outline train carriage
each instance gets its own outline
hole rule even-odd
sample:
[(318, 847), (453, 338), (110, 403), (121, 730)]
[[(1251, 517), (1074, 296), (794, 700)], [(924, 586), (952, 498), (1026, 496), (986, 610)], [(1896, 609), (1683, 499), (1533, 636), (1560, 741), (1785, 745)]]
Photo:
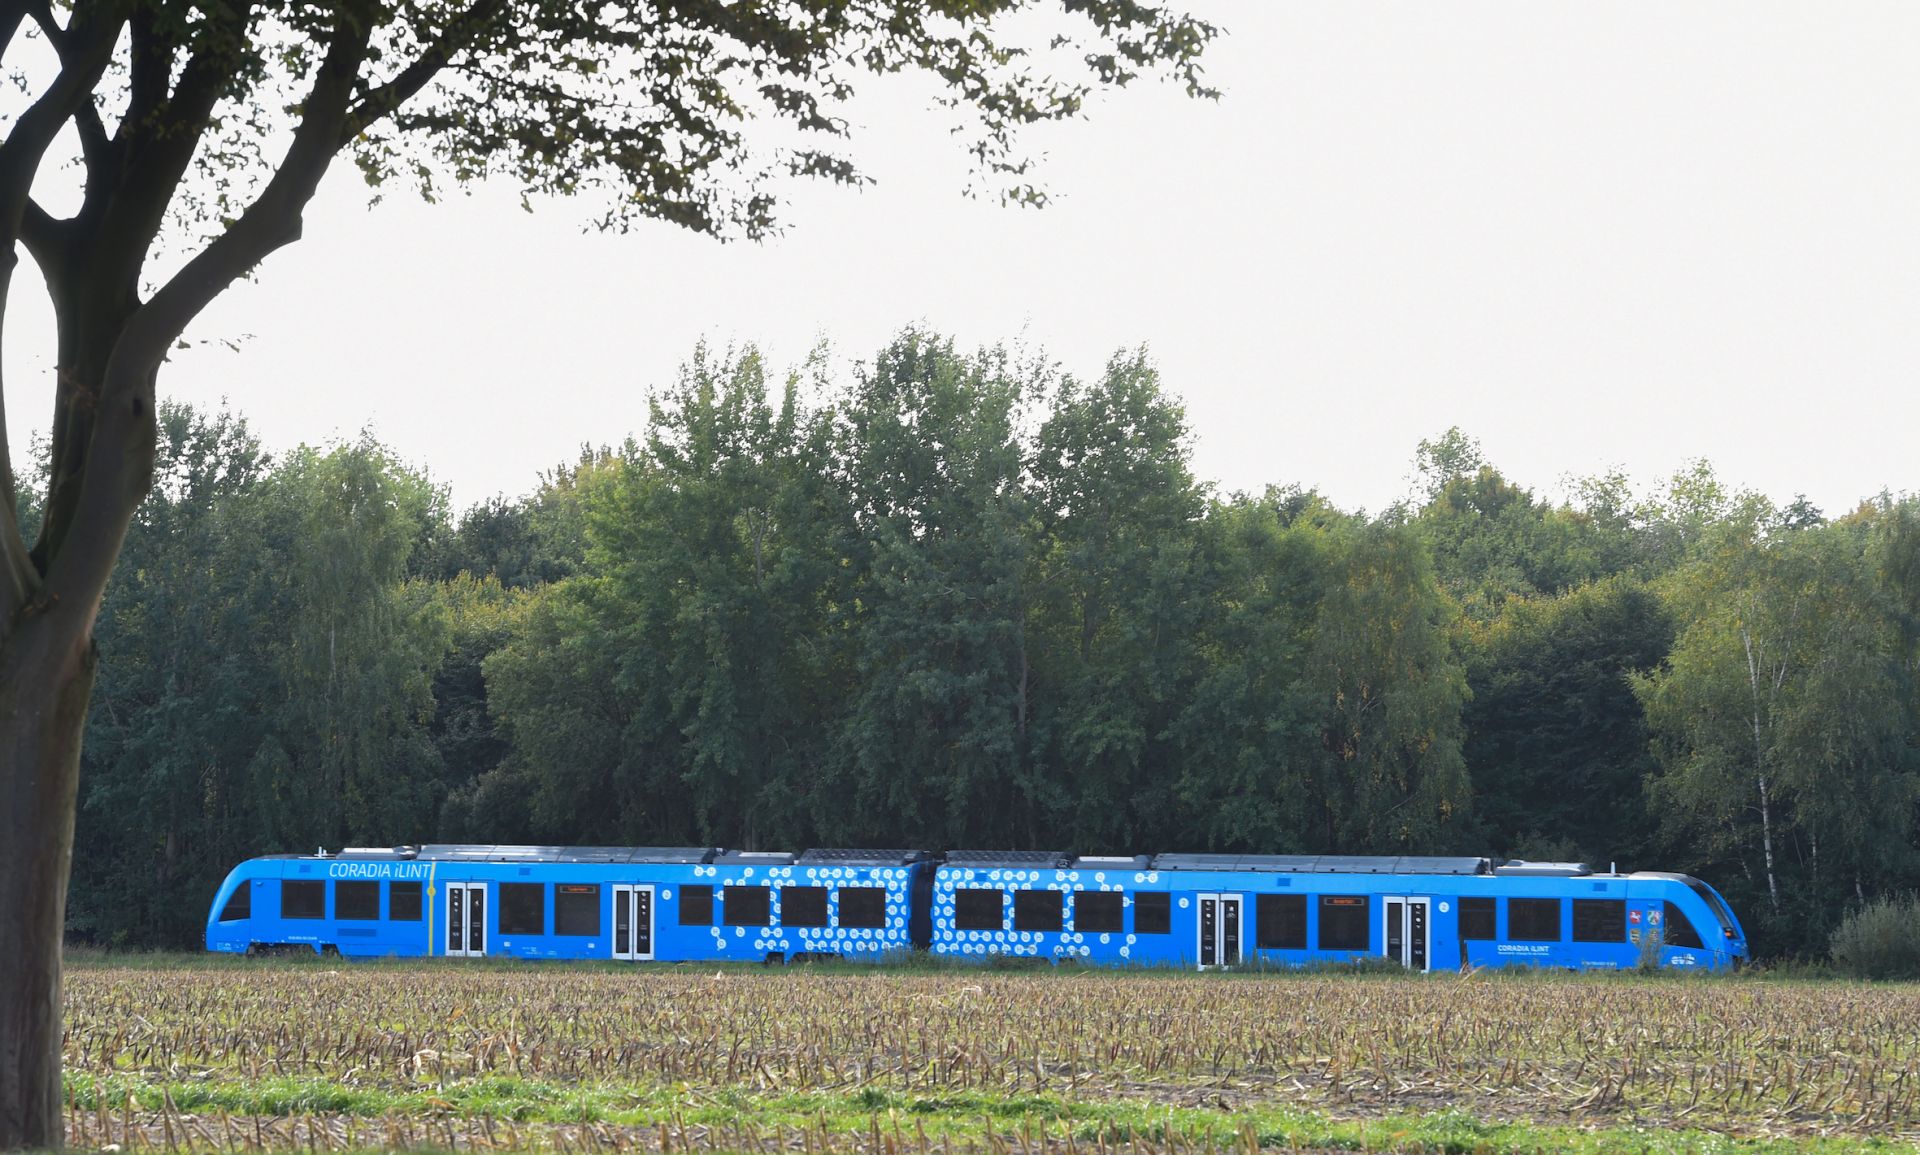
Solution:
[(911, 898), (917, 876), (931, 869), (923, 851), (817, 850), (800, 855), (705, 848), (595, 848), (429, 845), (392, 848), (350, 848), (331, 855), (257, 857), (234, 868), (216, 896), (205, 934), (208, 950), (240, 953), (289, 948), (362, 957), (523, 957), (624, 961), (761, 960), (799, 955), (876, 959), (911, 947)]
[(1052, 851), (1024, 852), (959, 851), (948, 854), (934, 873), (930, 912), (932, 952), (956, 958), (1025, 957), (1046, 959), (1075, 958), (1098, 963), (1173, 963), (1179, 957), (1154, 947), (1163, 945), (1142, 920), (1151, 916), (1134, 902), (1151, 860), (1147, 857), (1078, 857)]
[(1745, 933), (1717, 892), (1697, 880), (1666, 873), (1600, 874), (1580, 864), (1505, 862), (1482, 858), (1165, 854), (1150, 858), (1078, 858), (1052, 852), (1002, 853), (951, 854), (935, 873), (931, 915), (933, 952), (959, 958), (1000, 956), (1082, 960), (1090, 964), (1215, 968), (1258, 964), (1292, 966), (1386, 958), (1413, 970), (1512, 965), (1614, 970), (1649, 963), (1676, 968), (1725, 968), (1746, 957)]

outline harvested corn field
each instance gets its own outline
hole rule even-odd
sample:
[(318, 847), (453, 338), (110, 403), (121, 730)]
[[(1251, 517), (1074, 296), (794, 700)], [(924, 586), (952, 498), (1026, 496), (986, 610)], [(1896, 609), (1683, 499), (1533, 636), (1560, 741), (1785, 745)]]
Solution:
[(1627, 977), (1116, 974), (497, 966), (195, 963), (128, 969), (95, 961), (69, 971), (67, 1050), (70, 1142), (83, 1147), (328, 1150), (338, 1148), (772, 1150), (871, 1155), (947, 1152), (1151, 1155), (1338, 1147), (1465, 1150), (1750, 1148), (1912, 1143), (1920, 1127), (1920, 987)]

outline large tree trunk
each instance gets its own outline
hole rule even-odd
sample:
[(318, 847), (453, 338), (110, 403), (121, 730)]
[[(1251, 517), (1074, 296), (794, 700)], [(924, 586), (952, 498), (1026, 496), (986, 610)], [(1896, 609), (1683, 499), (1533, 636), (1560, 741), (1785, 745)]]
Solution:
[[(0, 1150), (58, 1148), (64, 1140), (61, 1070), (61, 957), (84, 728), (97, 661), (91, 636), (109, 575), (136, 507), (150, 487), (157, 433), (153, 407), (154, 366), (111, 363), (105, 351), (87, 350), (94, 355), (62, 361), (62, 403), (56, 410), (56, 437), (66, 436), (65, 454), (56, 453), (47, 516), (34, 568), (46, 577), (0, 628)], [(88, 395), (113, 399), (83, 406), (73, 399)], [(63, 337), (76, 326), (70, 317), (63, 324)], [(81, 383), (106, 381), (96, 392)]]
[(92, 620), (91, 608), (56, 606), (24, 618), (0, 651), (0, 977), (0, 1140), (0, 1150), (58, 1148), (64, 1141), (61, 1084), (61, 954), (81, 747), (95, 660), (86, 623)]

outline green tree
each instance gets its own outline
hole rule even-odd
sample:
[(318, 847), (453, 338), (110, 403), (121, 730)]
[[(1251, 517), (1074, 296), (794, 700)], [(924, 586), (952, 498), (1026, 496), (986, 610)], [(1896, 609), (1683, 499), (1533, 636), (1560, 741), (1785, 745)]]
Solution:
[(1045, 788), (1057, 838), (1076, 846), (1134, 846), (1162, 821), (1168, 785), (1179, 765), (1165, 737), (1188, 686), (1191, 630), (1204, 608), (1196, 585), (1198, 530), (1206, 507), (1204, 490), (1191, 476), (1185, 416), (1141, 351), (1114, 358), (1094, 383), (1065, 379), (1036, 435), (1031, 474), (1034, 597), (1030, 611), (1036, 730), (1026, 773)]
[(812, 777), (824, 754), (824, 716), (845, 676), (828, 618), (830, 605), (844, 599), (844, 566), (851, 526), (845, 491), (832, 479), (832, 415), (805, 409), (797, 373), (772, 397), (763, 361), (753, 349), (717, 358), (700, 348), (675, 385), (655, 399), (642, 457), (622, 472), (603, 506), (590, 513), (589, 534), (608, 631), (618, 638), (618, 684), (630, 691), (634, 714), (625, 736), (628, 748), (647, 753), (654, 793), (685, 798), (698, 840), (753, 846), (804, 836)]
[(1458, 837), (1472, 800), (1462, 750), (1461, 712), (1468, 694), (1464, 672), (1454, 652), (1453, 628), (1458, 610), (1439, 587), (1424, 539), (1414, 528), (1379, 522), (1336, 529), (1323, 548), (1327, 572), (1304, 660), (1305, 689), (1318, 701), (1319, 747), (1312, 760), (1313, 793), (1326, 849), (1333, 851), (1408, 851), (1445, 845)]
[(1302, 851), (1325, 846), (1312, 784), (1320, 698), (1301, 675), (1328, 574), (1323, 551), (1328, 537), (1350, 519), (1315, 494), (1271, 489), (1259, 500), (1241, 495), (1213, 504), (1200, 531), (1198, 582), (1201, 614), (1189, 637), (1194, 673), (1168, 733), (1176, 751), (1172, 771), (1177, 798), (1161, 824), (1163, 844), (1249, 852)]
[(1673, 624), (1658, 595), (1637, 579), (1623, 574), (1559, 596), (1510, 599), (1496, 619), (1476, 631), (1466, 654), (1471, 697), (1463, 718), (1466, 735), (1464, 753), (1475, 788), (1476, 816), (1495, 853), (1522, 858), (1574, 857), (1592, 861), (1626, 861), (1651, 845), (1641, 783), (1654, 771), (1645, 719), (1629, 679), (1657, 668), (1673, 643)]
[(1343, 514), (1309, 491), (1271, 490), (1259, 501), (1242, 497), (1217, 505), (1208, 519), (1203, 580), (1209, 605), (1195, 632), (1197, 677), (1177, 723), (1181, 799), (1189, 838), (1220, 849), (1333, 853), (1400, 852), (1444, 846), (1460, 837), (1471, 801), (1461, 750), (1460, 712), (1468, 691), (1452, 638), (1457, 611), (1437, 584), (1426, 540), (1413, 526)]
[(405, 559), (430, 517), (433, 489), (369, 441), (324, 451), (304, 449), (272, 464), (239, 418), (163, 406), (160, 480), (128, 535), (127, 566), (107, 595), (97, 635), (122, 658), (102, 672), (89, 731), (71, 930), (99, 941), (181, 946), (199, 938), (206, 896), (232, 861), (263, 850), (385, 839), (431, 829), (439, 772), (426, 732), (426, 685), (442, 644), (443, 598), (436, 586), (405, 582)]
[(1916, 773), (1910, 655), (1903, 644), (1896, 598), (1875, 571), (1873, 514), (1813, 528), (1758, 506), (1761, 515), (1728, 518), (1665, 585), (1681, 630), (1667, 666), (1637, 682), (1663, 771), (1654, 783), (1655, 797), (1693, 845), (1752, 870), (1754, 851), (1777, 945), (1809, 946), (1828, 922), (1821, 896), (1840, 882), (1860, 897), (1893, 881), (1908, 866), (1920, 777)]
[(245, 505), (261, 501), (271, 464), (243, 420), (225, 411), (210, 416), (170, 403), (161, 407), (156, 486), (129, 532), (123, 569), (109, 592), (95, 636), (120, 659), (102, 671), (89, 724), (70, 928), (94, 941), (181, 945), (191, 942), (203, 925), (205, 897), (234, 860), (256, 851), (254, 802), (247, 767), (270, 728), (278, 681), (265, 644), (277, 623)]
[(647, 795), (647, 763), (625, 743), (634, 712), (630, 691), (618, 679), (617, 640), (607, 632), (595, 597), (598, 578), (579, 576), (536, 590), (515, 606), (508, 623), (509, 639), (483, 659), (487, 706), (508, 749), (506, 758), (449, 799), (447, 820), (452, 831), (482, 841), (528, 842), (559, 837), (602, 843), (665, 841), (692, 824), (677, 792)]
[(586, 446), (576, 461), (542, 473), (534, 493), (514, 500), (497, 495), (466, 509), (450, 532), (434, 532), (422, 547), (413, 572), (450, 581), (462, 574), (493, 579), (507, 589), (526, 589), (564, 579), (581, 568), (587, 551), (582, 484), (590, 484), (599, 467), (614, 461), (612, 449)]
[[(83, 728), (94, 675), (93, 624), (130, 523), (153, 482), (157, 450), (155, 383), (165, 355), (209, 302), (301, 233), (303, 212), (337, 153), (348, 152), (368, 182), (410, 181), (432, 198), (446, 186), (492, 176), (513, 181), (528, 195), (598, 193), (610, 228), (654, 218), (716, 235), (764, 236), (777, 222), (773, 181), (789, 174), (857, 183), (861, 174), (833, 145), (849, 128), (839, 113), (862, 77), (912, 69), (938, 80), (947, 106), (967, 116), (976, 168), (1011, 199), (1040, 200), (1016, 136), (1021, 125), (1078, 116), (1090, 91), (1167, 71), (1201, 94), (1199, 58), (1215, 29), (1135, 1), (1062, 0), (1068, 19), (1041, 52), (1002, 36), (1036, 0), (808, 0), (776, 10), (708, 0), (655, 9), (471, 0), (435, 5), (367, 0), (312, 6), (77, 1), (67, 6), (11, 3), (0, 9), (0, 57), (27, 90), (0, 146), (0, 320), (21, 246), (44, 274), (57, 318), (57, 380), (45, 515), (33, 544), (20, 534), (11, 454), (0, 454), (0, 966), (0, 1054), (18, 1058), (0, 1065), (0, 1149), (60, 1144), (59, 955)], [(59, 219), (34, 198), (37, 177), (72, 160), (85, 187), (75, 215)], [(755, 114), (782, 121), (803, 142), (769, 156), (740, 125)], [(162, 242), (186, 257), (164, 274), (148, 258)]]
[(401, 464), (364, 434), (359, 441), (323, 451), (303, 446), (281, 462), (271, 478), (266, 532), (258, 543), (285, 625), (273, 649), (282, 695), (271, 740), (254, 757), (255, 791), (274, 802), (262, 815), (264, 837), (280, 845), (410, 842), (438, 816), (440, 768), (427, 728), (432, 716), (431, 684), (449, 642), (449, 621), (431, 584), (406, 582), (410, 556), (433, 517), (439, 494), (425, 477)]
[(908, 330), (859, 371), (843, 415), (848, 428), (847, 471), (858, 538), (850, 558), (858, 577), (848, 609), (857, 645), (852, 699), (844, 716), (817, 818), (823, 833), (856, 841), (887, 832), (934, 844), (1033, 844), (1040, 838), (1051, 793), (1021, 771), (1029, 757), (1034, 687), (1027, 617), (1031, 606), (1029, 516), (1018, 423), (1034, 387), (1002, 351), (963, 357), (944, 339)]
[(1422, 439), (1416, 447), (1414, 469), (1420, 485), (1422, 498), (1431, 502), (1451, 483), (1472, 478), (1488, 465), (1478, 439), (1467, 434), (1457, 426), (1453, 426), (1438, 438), (1432, 440)]
[(484, 661), (514, 638), (517, 605), (530, 595), (507, 587), (491, 575), (477, 578), (465, 572), (440, 584), (435, 593), (446, 610), (450, 632), (447, 651), (434, 676), (431, 693), (433, 712), (430, 733), (446, 794), (436, 823), (421, 830), (436, 829), (448, 840), (512, 841), (472, 827), (469, 801), (480, 779), (503, 764), (510, 748), (491, 711), (484, 674)]
[(1620, 547), (1622, 528), (1608, 522), (1608, 503), (1620, 496), (1608, 488), (1609, 478), (1582, 484), (1580, 493), (1594, 508), (1556, 507), (1506, 478), (1483, 458), (1479, 444), (1455, 427), (1436, 442), (1421, 441), (1414, 464), (1425, 499), (1415, 521), (1429, 538), (1439, 579), (1472, 618), (1485, 621), (1498, 614), (1506, 598), (1558, 594), (1624, 568), (1629, 559)]

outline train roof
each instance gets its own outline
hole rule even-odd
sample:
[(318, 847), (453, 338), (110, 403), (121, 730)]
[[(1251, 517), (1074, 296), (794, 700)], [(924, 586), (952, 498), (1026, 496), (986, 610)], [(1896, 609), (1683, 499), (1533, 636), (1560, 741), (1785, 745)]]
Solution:
[[(427, 844), (416, 846), (378, 847), (349, 847), (313, 855), (285, 855), (267, 856), (278, 858), (327, 859), (341, 858), (443, 862), (620, 864), (674, 864), (703, 865), (721, 861), (735, 861), (725, 849), (709, 847), (571, 847), (487, 844)], [(792, 855), (775, 856), (791, 863)]]
[(1509, 860), (1496, 866), (1493, 873), (1502, 876), (1569, 877), (1584, 877), (1593, 875), (1595, 871), (1586, 863)]
[(798, 855), (787, 852), (750, 851), (716, 847), (577, 847), (482, 844), (428, 844), (387, 847), (350, 847), (307, 855), (269, 855), (265, 858), (316, 860), (342, 858), (398, 861), (589, 864), (743, 865), (880, 866), (909, 865), (939, 857), (929, 851), (904, 849), (812, 849)]
[(1104, 869), (1129, 870), (1144, 870), (1149, 868), (1152, 856), (1078, 856), (1062, 851), (954, 851), (944, 855), (943, 864), (950, 866), (978, 868), (1051, 869), (1099, 870)]
[(1458, 875), (1481, 875), (1494, 873), (1493, 859), (1481, 857), (1193, 854), (1161, 854), (1152, 859), (1152, 869), (1164, 871), (1209, 871), (1224, 872)]
[(956, 850), (947, 853), (944, 860), (946, 865), (961, 867), (1060, 869), (1072, 864), (1072, 856), (1060, 850), (1029, 851), (980, 850)]
[(788, 866), (795, 864), (795, 857), (792, 853), (752, 851), (722, 850), (717, 852), (707, 861), (713, 864), (736, 866)]
[(814, 866), (903, 866), (937, 858), (932, 852), (921, 850), (895, 849), (854, 849), (829, 848), (808, 850), (796, 857), (796, 864)]
[(903, 866), (923, 862), (942, 862), (949, 866), (998, 869), (1098, 869), (1314, 874), (1344, 874), (1536, 877), (1588, 877), (1602, 874), (1585, 863), (1527, 861), (1465, 856), (1264, 855), (1168, 853), (1151, 856), (1077, 856), (1064, 851), (955, 850), (945, 854), (915, 849), (818, 848), (799, 853), (741, 850), (717, 847), (578, 847), (488, 844), (428, 844), (385, 847), (352, 847), (306, 855), (268, 855), (278, 859), (357, 859), (444, 862), (699, 865)]

